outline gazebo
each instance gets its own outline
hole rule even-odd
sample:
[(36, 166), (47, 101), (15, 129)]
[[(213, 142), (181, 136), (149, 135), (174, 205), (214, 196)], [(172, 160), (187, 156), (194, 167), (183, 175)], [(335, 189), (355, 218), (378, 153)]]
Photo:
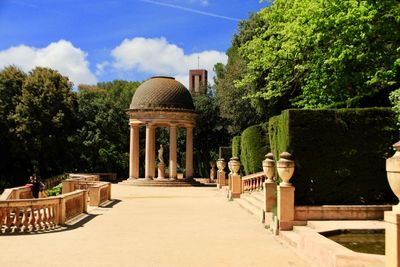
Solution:
[[(165, 127), (169, 128), (169, 164), (169, 182), (173, 181), (177, 181), (177, 128), (186, 128), (185, 180), (191, 180), (193, 177), (193, 131), (197, 114), (194, 107), (191, 95), (185, 86), (171, 77), (157, 76), (149, 79), (139, 86), (132, 99), (129, 110), (127, 112), (129, 116), (130, 136), (129, 181), (143, 183), (148, 182), (150, 183), (154, 180), (165, 181), (165, 177), (156, 177), (156, 142), (155, 135), (157, 127)], [(140, 140), (139, 131), (140, 127), (146, 127), (145, 158), (145, 177), (139, 177), (139, 156)]]

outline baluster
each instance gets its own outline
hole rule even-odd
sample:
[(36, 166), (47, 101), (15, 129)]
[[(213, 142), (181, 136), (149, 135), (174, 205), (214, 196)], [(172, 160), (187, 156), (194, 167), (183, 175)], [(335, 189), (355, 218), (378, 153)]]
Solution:
[(33, 228), (30, 230), (35, 230), (36, 224), (35, 209), (36, 208), (32, 205), (30, 208), (30, 226)]
[(21, 224), (22, 220), (22, 215), (24, 215), (20, 213), (22, 213), (22, 208), (16, 207), (15, 210), (15, 223), (16, 229), (17, 229), (21, 230), (22, 222)]
[(6, 211), (6, 224), (7, 230), (10, 230), (10, 228), (12, 224), (11, 212), (11, 208), (7, 208)]
[(28, 208), (24, 207), (23, 216), (23, 221), (24, 231), (26, 231), (29, 227), (29, 213)]
[(49, 209), (49, 205), (44, 205), (43, 208), (43, 229), (49, 228), (50, 226), (48, 220), (49, 220), (48, 213)]
[(56, 205), (52, 204), (51, 206), (50, 204), (49, 212), (50, 218), (49, 222), (50, 221), (52, 227), (53, 225), (53, 228), (56, 224)]

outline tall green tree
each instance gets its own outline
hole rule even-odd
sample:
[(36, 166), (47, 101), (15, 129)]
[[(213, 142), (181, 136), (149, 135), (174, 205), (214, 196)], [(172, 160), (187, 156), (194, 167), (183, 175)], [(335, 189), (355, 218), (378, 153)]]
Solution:
[(25, 157), (29, 159), (29, 164), (24, 166), (28, 171), (40, 173), (42, 176), (47, 177), (64, 171), (70, 161), (70, 155), (65, 147), (69, 147), (69, 137), (74, 131), (77, 106), (76, 96), (72, 89), (72, 84), (67, 78), (56, 71), (46, 68), (36, 67), (27, 75), (22, 84), (21, 93), (14, 111), (9, 116), (11, 123), (9, 130), (19, 142), (21, 148), (18, 152), (21, 158)]
[(1, 150), (0, 159), (0, 189), (2, 184), (11, 184), (13, 179), (14, 179), (20, 175), (24, 175), (26, 173), (20, 171), (24, 165), (24, 161), (27, 161), (26, 157), (20, 157), (19, 155), (23, 155), (24, 149), (16, 137), (10, 130), (15, 127), (11, 118), (12, 114), (14, 114), (16, 106), (17, 106), (20, 100), (22, 92), (22, 86), (27, 75), (21, 70), (15, 66), (9, 66), (0, 71), (0, 146)]
[(126, 177), (128, 172), (129, 146), (129, 132), (128, 119), (126, 113), (133, 95), (140, 82), (116, 81), (99, 83), (95, 86), (79, 85), (78, 100), (79, 107), (78, 116), (79, 125), (74, 140), (76, 149), (74, 153), (77, 159), (76, 167), (78, 170), (90, 172), (117, 172), (119, 176)]
[(194, 168), (195, 176), (200, 177), (209, 177), (210, 161), (214, 161), (217, 160), (219, 146), (227, 144), (230, 140), (230, 137), (227, 131), (226, 123), (219, 115), (219, 108), (215, 97), (208, 95), (199, 95), (193, 97), (194, 106), (198, 114), (196, 122), (196, 126), (194, 129)]
[(290, 105), (305, 108), (328, 107), (349, 107), (382, 106), (388, 105), (388, 94), (399, 87), (399, 70), (395, 63), (400, 57), (400, 2), (395, 0), (378, 1), (342, 0), (323, 1), (303, 0), (277, 0), (268, 8), (263, 9), (258, 13), (268, 25), (256, 30), (257, 36), (239, 48), (247, 63), (246, 73), (237, 84), (240, 88), (263, 81), (257, 92), (249, 94), (253, 97), (273, 101), (281, 99), (290, 99)]
[(232, 40), (232, 46), (227, 50), (228, 60), (227, 64), (217, 63), (214, 67), (216, 75), (214, 79), (217, 96), (218, 105), (219, 105), (220, 116), (227, 121), (228, 132), (231, 136), (239, 134), (244, 129), (250, 125), (258, 123), (266, 117), (265, 101), (258, 99), (245, 99), (246, 96), (253, 93), (255, 88), (253, 84), (238, 88), (234, 85), (236, 80), (244, 78), (247, 67), (247, 62), (239, 53), (239, 48), (253, 38), (258, 33), (255, 31), (264, 27), (264, 23), (259, 15), (253, 13), (248, 20), (241, 21), (238, 25), (238, 29)]

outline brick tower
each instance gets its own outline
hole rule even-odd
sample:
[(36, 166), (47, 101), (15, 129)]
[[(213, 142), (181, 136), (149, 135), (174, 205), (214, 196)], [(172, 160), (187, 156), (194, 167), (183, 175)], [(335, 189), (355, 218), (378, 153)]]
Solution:
[(199, 94), (206, 94), (207, 92), (207, 70), (203, 69), (197, 69), (195, 70), (189, 70), (189, 90), (192, 95)]

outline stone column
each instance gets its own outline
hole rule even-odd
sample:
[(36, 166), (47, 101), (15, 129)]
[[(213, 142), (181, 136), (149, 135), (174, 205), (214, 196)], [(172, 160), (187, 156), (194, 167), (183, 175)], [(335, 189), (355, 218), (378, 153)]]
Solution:
[(175, 180), (177, 177), (177, 129), (176, 125), (171, 125), (170, 128), (170, 133), (169, 152), (169, 175), (170, 179)]
[(400, 214), (392, 211), (384, 211), (385, 229), (385, 262), (386, 266), (400, 267)]
[(129, 179), (135, 179), (139, 178), (139, 126), (137, 125), (130, 125), (130, 152), (129, 173)]
[(284, 231), (285, 230), (291, 230), (293, 229), (294, 219), (294, 194), (295, 188), (292, 186), (285, 185), (285, 186), (280, 185), (277, 189), (277, 215), (279, 222), (279, 229)]
[(186, 167), (186, 179), (192, 179), (193, 177), (193, 126), (190, 126), (186, 128)]
[(154, 178), (155, 174), (155, 126), (151, 124), (147, 124), (146, 127), (146, 143), (145, 174), (145, 179), (146, 179), (150, 180)]

